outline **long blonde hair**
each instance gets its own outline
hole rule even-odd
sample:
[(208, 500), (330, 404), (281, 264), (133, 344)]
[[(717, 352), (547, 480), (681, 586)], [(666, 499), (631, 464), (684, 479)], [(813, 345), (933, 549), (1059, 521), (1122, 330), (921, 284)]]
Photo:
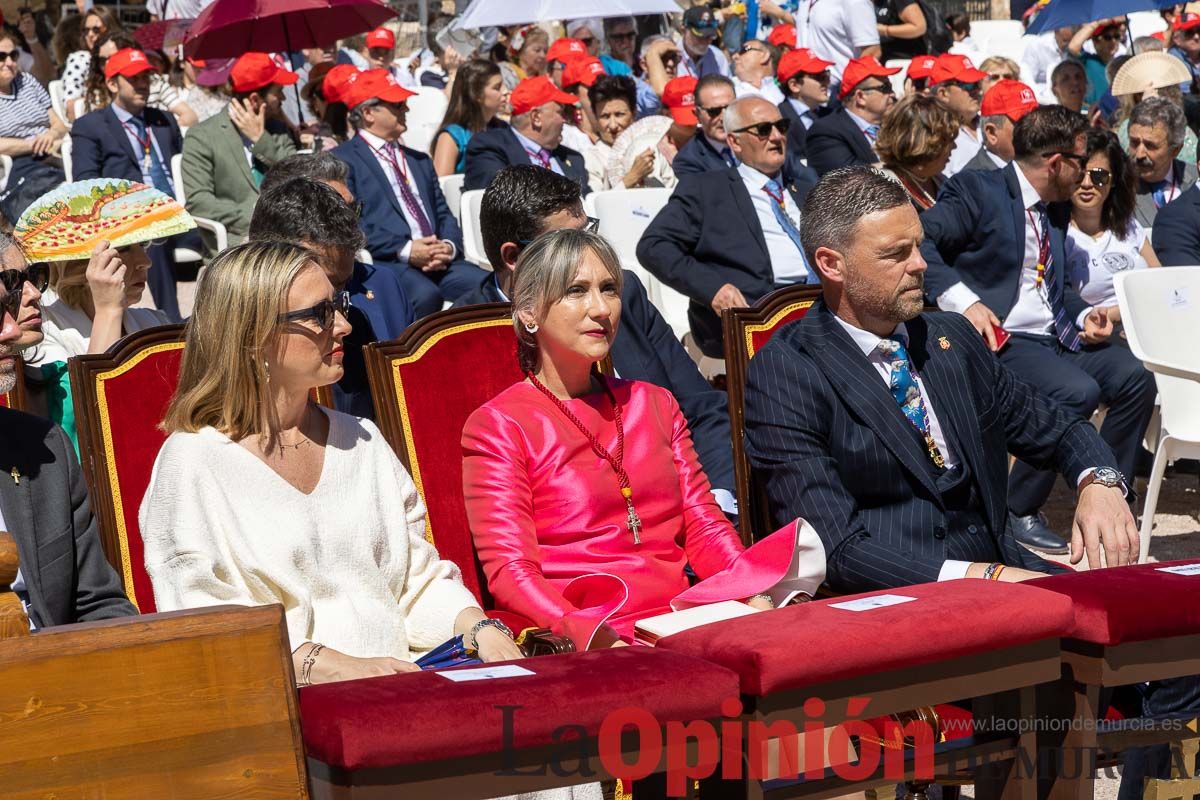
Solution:
[(167, 432), (195, 432), (210, 425), (236, 442), (255, 434), (266, 439), (268, 448), (273, 447), (279, 429), (274, 407), (268, 396), (269, 368), (266, 358), (280, 336), (279, 316), (285, 312), (287, 295), (295, 279), (307, 268), (319, 269), (312, 252), (289, 242), (253, 242), (222, 251), (209, 265), (197, 291), (194, 313), (186, 325), (185, 344), (178, 386), (160, 428)]

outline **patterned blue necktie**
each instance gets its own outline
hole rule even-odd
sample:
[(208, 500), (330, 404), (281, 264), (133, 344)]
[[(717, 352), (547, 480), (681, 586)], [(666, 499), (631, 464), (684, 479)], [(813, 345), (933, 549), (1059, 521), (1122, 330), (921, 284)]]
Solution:
[(876, 141), (880, 129), (880, 125), (868, 125), (864, 132), (873, 147)]
[[(174, 197), (174, 189), (171, 182), (155, 149), (153, 141), (151, 141), (151, 148), (149, 156), (149, 174), (153, 187), (171, 197)], [(146, 126), (143, 119), (135, 116), (130, 118), (130, 122), (137, 130), (139, 138), (146, 142), (147, 136)]]
[(1168, 199), (1166, 190), (1170, 184), (1166, 179), (1150, 184), (1152, 191), (1152, 195), (1156, 208), (1161, 208), (1168, 203)]
[(1056, 270), (1049, 244), (1050, 226), (1045, 203), (1038, 203), (1035, 207), (1038, 213), (1040, 231), (1038, 236), (1039, 248), (1039, 263), (1044, 266), (1043, 278), (1050, 309), (1052, 313), (1056, 337), (1064, 347), (1073, 352), (1078, 352), (1082, 346), (1076, 326), (1068, 317), (1065, 309), (1063, 284), (1056, 279)]
[(767, 193), (771, 201), (770, 204), (778, 223), (796, 247), (807, 272), (806, 278), (801, 282), (814, 284), (819, 282), (817, 277), (808, 262), (801, 241), (800, 232), (786, 212), (784, 205), (784, 189), (776, 179), (769, 179), (762, 190)]
[(927, 408), (910, 366), (910, 360), (904, 342), (899, 338), (890, 337), (879, 340), (878, 348), (885, 362), (891, 366), (889, 384), (891, 393), (904, 415), (923, 437), (931, 461), (939, 468), (944, 468), (945, 461), (931, 433)]

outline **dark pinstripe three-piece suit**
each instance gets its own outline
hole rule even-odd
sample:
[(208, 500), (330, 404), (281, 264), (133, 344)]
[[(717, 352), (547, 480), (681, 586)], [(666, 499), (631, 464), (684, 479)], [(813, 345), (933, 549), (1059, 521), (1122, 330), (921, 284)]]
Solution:
[(995, 561), (1043, 572), (1062, 570), (1020, 546), (1006, 530), (1008, 452), (1037, 465), (1055, 469), (1074, 482), (1086, 468), (1114, 465), (1114, 456), (1087, 421), (1068, 418), (1030, 386), (1019, 380), (990, 353), (970, 323), (959, 314), (927, 313), (907, 322), (909, 355), (944, 434), (961, 463), (950, 473), (933, 466), (922, 438), (900, 410), (883, 379), (821, 300), (804, 318), (780, 330), (750, 362), (745, 407), (747, 449), (753, 468), (765, 477), (771, 512), (778, 523), (803, 516), (819, 533), (828, 558), (827, 585), (837, 592), (856, 592), (935, 581), (945, 560)]

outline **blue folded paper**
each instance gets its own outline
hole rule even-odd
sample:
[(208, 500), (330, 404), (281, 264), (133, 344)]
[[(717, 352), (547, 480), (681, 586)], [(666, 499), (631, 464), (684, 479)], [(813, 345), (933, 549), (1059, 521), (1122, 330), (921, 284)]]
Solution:
[(476, 651), (466, 648), (461, 635), (453, 638), (427, 653), (415, 662), (423, 670), (431, 670), (463, 665), (483, 663), (478, 657)]

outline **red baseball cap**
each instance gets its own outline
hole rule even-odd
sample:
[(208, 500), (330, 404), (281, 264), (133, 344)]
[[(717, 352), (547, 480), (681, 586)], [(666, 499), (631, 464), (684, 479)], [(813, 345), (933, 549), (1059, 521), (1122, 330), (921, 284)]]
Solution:
[(815, 75), (819, 75), (829, 68), (834, 63), (819, 58), (810, 50), (806, 48), (792, 49), (781, 57), (777, 71), (777, 77), (781, 83), (785, 83), (798, 73), (803, 73)]
[(696, 78), (689, 76), (673, 78), (665, 85), (662, 97), (662, 102), (670, 111), (672, 117), (677, 124), (695, 126), (699, 123), (695, 111), (695, 89), (698, 82)]
[(774, 27), (769, 34), (767, 41), (774, 46), (779, 47), (795, 48), (797, 44), (797, 38), (795, 26), (791, 24), (782, 24)]
[(282, 86), (293, 85), (299, 78), (298, 74), (283, 68), (268, 53), (258, 52), (248, 52), (239, 57), (234, 63), (230, 72), (233, 90), (237, 92), (251, 92), (275, 84)]
[[(1095, 38), (1101, 35), (1110, 29), (1118, 28), (1127, 22), (1123, 19), (1118, 19), (1117, 21), (1099, 25), (1093, 32), (1091, 38)], [(1187, 16), (1183, 14), (1179, 16)]]
[(599, 76), (607, 74), (600, 59), (592, 57), (584, 58), (577, 58), (567, 63), (563, 71), (561, 82), (564, 87), (581, 84), (590, 88)]
[(1003, 79), (994, 84), (983, 96), (980, 109), (981, 116), (1006, 115), (1014, 124), (1039, 105), (1032, 89), (1024, 83), (1009, 79)]
[[(1172, 26), (1172, 30), (1179, 31), (1189, 30), (1200, 26), (1200, 14), (1188, 12), (1184, 12), (1176, 16)], [(1096, 34), (1101, 31), (1097, 28)]]
[(532, 110), (551, 102), (574, 105), (579, 103), (579, 98), (571, 94), (562, 91), (553, 84), (549, 77), (544, 75), (537, 77), (524, 79), (514, 88), (510, 96), (510, 102), (512, 109), (512, 116), (517, 116), (528, 113)]
[(906, 77), (911, 80), (919, 80), (929, 78), (937, 61), (937, 57), (930, 55), (917, 55), (912, 58), (909, 65), (906, 73)]
[(329, 69), (323, 79), (321, 86), (323, 96), (327, 102), (343, 102), (343, 93), (361, 71), (352, 64), (338, 64)]
[(577, 59), (591, 57), (586, 44), (580, 39), (564, 37), (558, 39), (552, 43), (547, 52), (547, 62), (558, 62), (567, 64)]
[(104, 71), (106, 80), (111, 80), (118, 75), (130, 78), (147, 71), (153, 71), (154, 68), (143, 51), (131, 48), (124, 48), (109, 57), (105, 64)]
[(381, 26), (369, 32), (366, 37), (366, 46), (369, 48), (382, 48), (393, 49), (395, 46), (395, 35), (390, 29)]
[(399, 84), (388, 69), (374, 69), (360, 72), (350, 80), (340, 89), (339, 98), (347, 107), (352, 109), (365, 102), (374, 99), (395, 103), (402, 102), (415, 94)]
[(968, 84), (976, 83), (987, 77), (987, 73), (977, 69), (966, 55), (946, 53), (938, 57), (931, 73), (929, 81), (930, 86), (953, 80)]
[(852, 93), (856, 86), (864, 80), (871, 77), (886, 78), (901, 72), (900, 68), (888, 68), (884, 66), (874, 57), (868, 56), (850, 60), (843, 72), (842, 81), (838, 97), (843, 98)]

